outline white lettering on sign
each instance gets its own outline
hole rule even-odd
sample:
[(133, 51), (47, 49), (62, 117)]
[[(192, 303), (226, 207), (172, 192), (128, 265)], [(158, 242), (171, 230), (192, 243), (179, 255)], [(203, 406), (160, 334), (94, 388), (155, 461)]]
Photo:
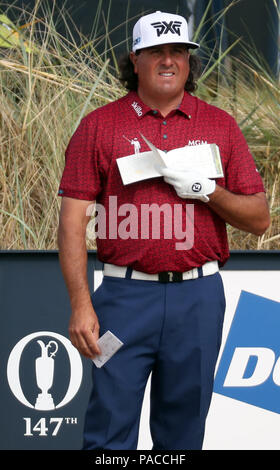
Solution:
[[(273, 375), (273, 380), (276, 385), (280, 385), (280, 377), (279, 373), (280, 365), (280, 358), (275, 362), (275, 354), (271, 349), (262, 347), (237, 347), (234, 352), (226, 377), (224, 383), (224, 387), (251, 387), (260, 385), (266, 381), (270, 375), (275, 364)], [(251, 357), (255, 357), (257, 360), (253, 371), (249, 377), (244, 377), (247, 366)]]

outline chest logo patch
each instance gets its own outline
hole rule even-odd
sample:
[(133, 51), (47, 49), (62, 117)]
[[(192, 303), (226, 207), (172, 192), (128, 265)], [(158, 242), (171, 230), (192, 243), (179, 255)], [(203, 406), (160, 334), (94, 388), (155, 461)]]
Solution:
[(193, 146), (207, 144), (209, 143), (207, 141), (196, 139), (198, 140), (193, 139), (195, 140), (189, 140), (188, 144), (189, 146)]
[(131, 106), (132, 106), (133, 110), (134, 109), (136, 113), (139, 117), (143, 115), (142, 108), (136, 101), (134, 101)]

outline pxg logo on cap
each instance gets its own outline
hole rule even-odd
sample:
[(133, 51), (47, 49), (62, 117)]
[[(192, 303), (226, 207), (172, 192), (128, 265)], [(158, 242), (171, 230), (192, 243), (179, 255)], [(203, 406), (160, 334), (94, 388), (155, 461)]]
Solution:
[(280, 413), (279, 387), (280, 383), (280, 344), (279, 340), (280, 322), (280, 303), (257, 295), (242, 291), (232, 324), (218, 368), (214, 384), (214, 392), (273, 412)]
[(166, 21), (160, 22), (151, 23), (151, 24), (157, 31), (157, 35), (158, 37), (162, 35), (162, 34), (166, 34), (170, 31), (171, 34), (176, 34), (180, 36), (181, 35), (180, 30), (182, 23), (181, 21), (173, 21), (171, 20), (168, 24)]

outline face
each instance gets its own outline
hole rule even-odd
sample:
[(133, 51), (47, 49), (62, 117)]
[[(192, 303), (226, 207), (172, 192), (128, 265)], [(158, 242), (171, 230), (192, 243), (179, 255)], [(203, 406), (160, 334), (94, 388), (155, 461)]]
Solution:
[(189, 53), (185, 44), (166, 44), (142, 49), (139, 55), (131, 53), (130, 57), (134, 67), (134, 71), (138, 76), (138, 93), (143, 96), (149, 96), (167, 98), (169, 97), (173, 99), (182, 95), (184, 91), (184, 87), (188, 77), (189, 71)]

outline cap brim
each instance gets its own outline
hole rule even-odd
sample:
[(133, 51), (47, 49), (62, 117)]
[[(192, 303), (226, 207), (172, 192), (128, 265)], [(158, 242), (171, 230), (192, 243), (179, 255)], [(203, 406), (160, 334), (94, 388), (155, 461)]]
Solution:
[[(159, 44), (158, 43), (146, 45), (142, 45), (138, 47), (137, 45), (132, 48), (132, 51), (135, 52), (138, 50), (145, 49), (156, 46), (160, 45), (169, 44), (173, 44), (176, 42), (170, 41), (166, 41), (165, 43)], [(180, 41), (178, 41), (178, 44), (185, 44), (187, 48), (194, 49), (196, 49), (200, 47), (200, 45), (196, 43), (192, 42), (187, 42), (187, 43)]]
[(200, 47), (200, 45), (196, 43), (190, 42), (185, 44), (190, 48), (195, 49), (196, 49)]

